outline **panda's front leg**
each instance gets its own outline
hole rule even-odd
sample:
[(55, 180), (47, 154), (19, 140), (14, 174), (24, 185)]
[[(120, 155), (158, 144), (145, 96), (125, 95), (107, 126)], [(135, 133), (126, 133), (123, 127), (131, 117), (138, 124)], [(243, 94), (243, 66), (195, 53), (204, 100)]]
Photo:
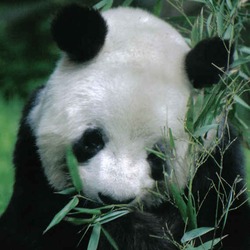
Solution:
[[(165, 220), (167, 218), (160, 217), (155, 214), (146, 212), (142, 212), (136, 211), (129, 214), (125, 216), (110, 223), (103, 225), (106, 231), (107, 230), (118, 246), (119, 250), (160, 250), (158, 249), (174, 250), (178, 249), (174, 237), (177, 235), (172, 235), (169, 230), (169, 228), (174, 228), (175, 234), (177, 227), (177, 220), (173, 222)], [(98, 249), (109, 249), (113, 249), (113, 248), (108, 241), (104, 235), (102, 235), (99, 245)], [(166, 224), (170, 222), (170, 226)]]

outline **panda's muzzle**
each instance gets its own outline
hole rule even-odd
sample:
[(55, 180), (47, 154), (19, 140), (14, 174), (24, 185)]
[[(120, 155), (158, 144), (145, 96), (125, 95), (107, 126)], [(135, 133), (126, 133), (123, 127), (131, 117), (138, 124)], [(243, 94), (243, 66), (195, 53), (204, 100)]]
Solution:
[(98, 194), (99, 198), (103, 203), (108, 205), (117, 204), (128, 204), (132, 202), (135, 198), (135, 197), (133, 198), (121, 200), (118, 200), (111, 197), (103, 194), (100, 191)]

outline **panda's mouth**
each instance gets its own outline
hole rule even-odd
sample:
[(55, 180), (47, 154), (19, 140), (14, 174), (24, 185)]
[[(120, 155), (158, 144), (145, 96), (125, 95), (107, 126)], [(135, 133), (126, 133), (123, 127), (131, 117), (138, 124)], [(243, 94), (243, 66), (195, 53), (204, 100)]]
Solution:
[(128, 204), (132, 203), (135, 199), (135, 198), (136, 197), (127, 199), (119, 200), (115, 199), (107, 195), (102, 194), (104, 193), (99, 192), (98, 195), (101, 202), (106, 205), (110, 205), (115, 204), (113, 205), (122, 204)]

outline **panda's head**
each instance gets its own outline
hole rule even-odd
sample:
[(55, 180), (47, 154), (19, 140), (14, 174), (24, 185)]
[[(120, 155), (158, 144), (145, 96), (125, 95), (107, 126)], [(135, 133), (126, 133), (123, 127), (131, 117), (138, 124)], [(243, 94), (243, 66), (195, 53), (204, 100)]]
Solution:
[[(199, 44), (191, 51), (180, 34), (167, 23), (148, 13), (138, 9), (124, 8), (112, 9), (101, 14), (96, 11), (71, 4), (58, 13), (52, 24), (52, 33), (58, 46), (64, 53), (49, 81), (39, 95), (29, 116), (28, 121), (33, 130), (43, 167), (50, 184), (57, 190), (63, 189), (71, 183), (66, 169), (65, 156), (66, 150), (70, 144), (78, 161), (80, 177), (82, 181), (84, 194), (89, 198), (99, 203), (127, 203), (133, 201), (153, 200), (151, 192), (160, 182), (166, 182), (166, 175), (180, 187), (186, 186), (189, 170), (187, 153), (188, 147), (188, 138), (184, 128), (185, 115), (192, 86), (191, 82), (197, 87), (218, 80), (220, 71), (212, 65), (212, 61), (220, 67), (225, 66), (227, 55), (224, 43), (218, 39), (208, 40)], [(170, 128), (175, 141), (175, 157), (171, 155), (169, 134)], [(156, 157), (152, 150), (161, 150), (166, 156), (166, 160)]]

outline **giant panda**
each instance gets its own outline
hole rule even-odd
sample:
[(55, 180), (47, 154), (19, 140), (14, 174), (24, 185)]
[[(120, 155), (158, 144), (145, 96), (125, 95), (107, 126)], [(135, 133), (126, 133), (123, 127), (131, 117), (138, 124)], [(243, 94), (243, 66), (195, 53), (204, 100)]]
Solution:
[[(188, 191), (188, 184), (192, 166), (188, 165), (189, 151), (189, 136), (184, 127), (189, 99), (194, 89), (201, 89), (218, 82), (233, 59), (233, 46), (217, 37), (204, 40), (191, 49), (180, 34), (166, 22), (140, 9), (122, 7), (111, 9), (102, 13), (76, 4), (71, 4), (61, 9), (52, 21), (51, 28), (53, 37), (62, 54), (61, 58), (46, 85), (37, 89), (24, 109), (14, 153), (15, 177), (14, 191), (10, 203), (0, 221), (0, 243), (7, 249), (30, 249), (34, 250), (47, 249), (87, 249), (90, 232), (81, 240), (83, 233), (82, 227), (63, 221), (43, 235), (45, 229), (53, 218), (68, 202), (71, 197), (57, 193), (71, 186), (71, 180), (66, 164), (66, 149), (71, 146), (78, 163), (78, 169), (83, 188), (82, 192), (86, 199), (81, 206), (93, 208), (108, 204), (128, 204), (130, 213), (103, 225), (121, 250), (176, 250), (183, 235), (187, 229), (177, 206), (169, 200), (154, 194), (159, 190), (167, 191), (165, 183), (169, 180), (184, 193)], [(193, 199), (203, 201), (197, 216), (198, 227), (214, 227), (216, 210), (219, 217), (222, 212), (220, 200), (218, 205), (216, 189), (219, 182), (218, 172), (227, 185), (223, 185), (225, 196), (230, 195), (230, 186), (234, 184), (237, 175), (244, 179), (244, 163), (240, 143), (231, 127), (225, 133), (221, 144), (230, 144), (223, 158), (222, 169), (214, 162), (222, 162), (220, 151), (216, 148), (197, 171), (192, 182)], [(237, 196), (225, 224), (223, 220), (213, 232), (204, 236), (196, 245), (209, 240), (223, 236), (222, 241), (216, 245), (220, 249), (249, 250), (249, 210), (246, 191)], [(167, 155), (170, 142), (169, 127), (175, 142), (175, 158), (171, 161), (156, 156), (154, 151), (159, 150)], [(98, 249), (113, 249), (106, 237), (101, 235)], [(244, 180), (236, 184), (235, 193), (244, 190)], [(216, 132), (212, 131), (205, 138), (210, 143), (215, 140)]]

